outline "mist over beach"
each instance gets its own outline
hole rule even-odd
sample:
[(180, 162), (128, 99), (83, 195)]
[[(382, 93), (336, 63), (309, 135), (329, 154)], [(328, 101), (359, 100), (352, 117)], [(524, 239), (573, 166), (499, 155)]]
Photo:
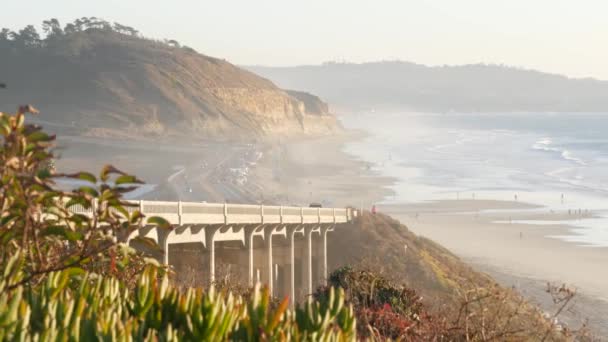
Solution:
[(439, 242), (473, 264), (495, 276), (506, 286), (514, 286), (533, 298), (542, 298), (545, 282), (564, 282), (576, 287), (585, 297), (576, 307), (606, 332), (603, 317), (608, 314), (608, 278), (604, 271), (608, 256), (608, 228), (608, 195), (606, 191), (608, 176), (608, 142), (604, 134), (608, 125), (608, 116), (602, 113), (500, 113), (452, 113), (440, 114), (418, 113), (386, 113), (368, 111), (339, 117), (346, 128), (366, 132), (365, 138), (346, 144), (345, 152), (369, 162), (368, 167), (376, 174), (396, 180), (388, 187), (394, 192), (375, 204), (380, 210), (398, 218), (415, 232)]
[[(510, 201), (514, 200), (542, 206), (538, 211), (552, 211), (571, 215), (569, 223), (581, 228), (574, 228), (571, 235), (562, 237), (577, 243), (608, 247), (608, 221), (603, 221), (608, 207), (608, 140), (604, 137), (608, 124), (608, 117), (602, 113), (590, 114), (544, 113), (478, 114), (431, 114), (399, 113), (389, 114), (366, 112), (341, 117), (345, 128), (367, 131), (368, 136), (361, 141), (349, 144), (345, 150), (370, 162), (373, 168), (383, 175), (399, 179), (392, 187), (396, 194), (385, 199), (382, 203), (401, 203), (451, 199), (478, 199)], [(581, 209), (586, 216), (575, 215)], [(551, 223), (540, 220), (539, 224)]]

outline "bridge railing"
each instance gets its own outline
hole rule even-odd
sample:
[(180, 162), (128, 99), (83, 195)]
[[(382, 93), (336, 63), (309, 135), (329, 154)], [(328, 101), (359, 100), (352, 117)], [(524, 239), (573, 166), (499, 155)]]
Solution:
[[(131, 205), (125, 208), (130, 212), (137, 210), (148, 216), (159, 216), (164, 218), (172, 224), (240, 224), (273, 223), (343, 223), (350, 222), (358, 213), (350, 208), (320, 208), (239, 204), (193, 202), (149, 201), (141, 200), (139, 201), (125, 201)], [(93, 207), (87, 209), (80, 205), (75, 205), (70, 208), (71, 212), (87, 215), (92, 215), (96, 206), (95, 202)]]

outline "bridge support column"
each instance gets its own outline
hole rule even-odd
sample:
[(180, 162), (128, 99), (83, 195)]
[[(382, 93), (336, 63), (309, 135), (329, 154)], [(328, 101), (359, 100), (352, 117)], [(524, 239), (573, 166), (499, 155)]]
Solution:
[(162, 264), (167, 265), (169, 265), (169, 243), (168, 243), (170, 231), (169, 231), (158, 229), (157, 232), (158, 245), (161, 249), (163, 254), (162, 255)]
[(320, 267), (321, 271), (321, 283), (323, 286), (327, 286), (328, 270), (327, 244), (327, 233), (333, 230), (334, 226), (326, 226), (320, 228), (321, 240), (322, 238), (321, 245), (322, 243), (321, 250), (322, 255), (320, 259), (321, 263)]
[(254, 286), (254, 257), (253, 250), (254, 244), (253, 246), (254, 233), (256, 229), (255, 227), (245, 227), (244, 230), (245, 247), (246, 247), (248, 255), (248, 282), (249, 286)]
[(303, 288), (304, 286), (306, 297), (312, 294), (314, 290), (313, 289), (312, 263), (312, 234), (314, 227), (308, 225), (304, 227), (304, 236), (305, 240), (304, 253), (304, 268), (305, 272)]
[(219, 227), (208, 226), (204, 228), (205, 230), (205, 244), (207, 249), (209, 253), (209, 262), (208, 266), (209, 274), (209, 280), (211, 285), (215, 280), (215, 238), (216, 234), (219, 229)]
[(273, 226), (268, 228), (264, 228), (264, 238), (266, 250), (267, 272), (267, 283), (269, 291), (269, 294), (272, 298), (273, 294), (273, 285), (274, 281), (273, 272), (273, 267), (272, 242), (272, 235), (275, 229)]
[(286, 231), (287, 237), (289, 241), (290, 255), (290, 273), (289, 284), (290, 290), (289, 294), (290, 304), (293, 308), (295, 305), (296, 296), (295, 298), (295, 234), (298, 227), (296, 226), (287, 226)]

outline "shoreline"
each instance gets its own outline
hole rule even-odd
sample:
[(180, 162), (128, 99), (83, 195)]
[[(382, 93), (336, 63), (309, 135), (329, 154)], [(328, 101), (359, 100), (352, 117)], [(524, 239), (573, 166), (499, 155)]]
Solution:
[[(577, 296), (566, 312), (561, 315), (561, 320), (572, 327), (579, 327), (584, 318), (589, 318), (589, 327), (598, 334), (608, 336), (608, 322), (603, 322), (602, 317), (608, 317), (608, 275), (603, 277), (604, 265), (608, 265), (608, 248), (583, 246), (550, 236), (575, 234), (566, 221), (578, 218), (561, 212), (551, 212), (549, 206), (523, 202), (475, 199), (421, 201), (402, 204), (381, 202), (394, 196), (393, 187), (399, 179), (383, 176), (376, 170), (367, 167), (370, 163), (344, 150), (349, 142), (367, 135), (347, 132), (336, 136), (314, 139), (304, 139), (290, 142), (286, 147), (285, 169), (291, 178), (300, 183), (299, 187), (282, 190), (288, 192), (290, 200), (307, 203), (306, 191), (323, 194), (318, 197), (333, 196), (333, 205), (352, 205), (359, 208), (362, 203), (351, 203), (362, 196), (364, 209), (369, 209), (374, 202), (379, 210), (400, 221), (418, 235), (425, 236), (447, 248), (476, 270), (488, 274), (504, 287), (514, 287), (527, 299), (548, 313), (555, 311), (555, 305), (545, 291), (547, 282), (557, 285), (564, 283), (577, 288)], [(265, 175), (257, 180), (266, 190), (273, 182), (276, 190), (277, 182), (269, 176), (271, 159), (260, 163), (256, 176)], [(556, 224), (541, 225), (517, 223), (517, 220), (556, 221)], [(310, 183), (305, 181), (309, 171), (317, 181)]]
[(528, 299), (536, 303), (547, 312), (555, 311), (555, 305), (544, 291), (548, 282), (557, 285), (565, 284), (577, 290), (577, 298), (567, 312), (563, 313), (562, 320), (576, 327), (585, 319), (589, 319), (589, 325), (597, 334), (608, 335), (608, 323), (601, 318), (608, 317), (608, 276), (605, 272), (605, 267), (608, 263), (608, 248), (581, 246), (550, 236), (570, 234), (572, 227), (564, 224), (541, 225), (517, 223), (500, 223), (506, 212), (510, 216), (531, 221), (547, 219), (549, 215), (553, 221), (566, 221), (568, 217), (559, 213), (552, 214), (529, 209), (539, 208), (535, 205), (517, 202), (484, 200), (446, 200), (421, 203), (380, 206), (379, 210), (399, 220), (413, 232), (437, 242), (457, 255), (477, 270), (489, 274), (505, 287), (514, 287)]

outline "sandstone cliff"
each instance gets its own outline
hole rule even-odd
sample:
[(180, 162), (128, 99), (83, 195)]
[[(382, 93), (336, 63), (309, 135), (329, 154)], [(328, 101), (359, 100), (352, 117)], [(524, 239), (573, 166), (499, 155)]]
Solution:
[(83, 31), (58, 34), (33, 44), (18, 44), (17, 39), (0, 39), (0, 79), (9, 86), (0, 93), (0, 102), (5, 110), (10, 110), (18, 104), (33, 103), (43, 112), (43, 118), (56, 125), (86, 135), (107, 136), (158, 137), (241, 138), (260, 137), (275, 134), (320, 134), (335, 130), (336, 121), (328, 112), (327, 106), (316, 97), (308, 94), (287, 92), (275, 86), (272, 82), (222, 60), (200, 54), (191, 49), (121, 33), (108, 29), (88, 29)]

